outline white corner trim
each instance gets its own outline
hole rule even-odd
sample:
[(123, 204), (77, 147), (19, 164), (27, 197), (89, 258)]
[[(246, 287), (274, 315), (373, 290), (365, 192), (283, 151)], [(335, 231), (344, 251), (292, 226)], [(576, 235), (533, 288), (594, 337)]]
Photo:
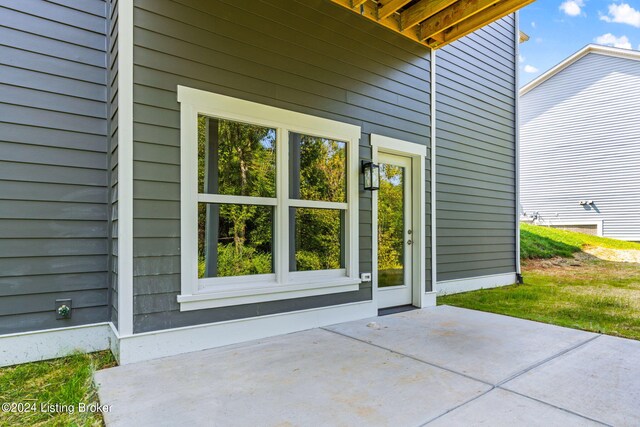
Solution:
[(515, 127), (514, 131), (515, 139), (515, 196), (515, 250), (516, 273), (521, 274), (520, 251), (520, 136), (519, 113), (520, 97), (518, 93), (519, 81), (519, 54), (520, 50), (519, 11), (515, 11), (515, 27), (514, 36), (515, 54), (513, 59), (514, 63), (515, 75), (514, 112), (514, 121)]
[(50, 359), (66, 356), (76, 352), (86, 353), (110, 349), (113, 342), (117, 341), (108, 323), (93, 324), (63, 328), (4, 335), (0, 336), (0, 366), (6, 366)]
[(560, 226), (583, 225), (596, 225), (596, 230), (597, 236), (603, 237), (603, 220), (589, 219), (579, 219), (575, 220), (565, 219), (559, 220), (551, 219), (547, 221), (546, 225), (553, 226)]
[(511, 285), (516, 283), (516, 272), (511, 273), (481, 276), (469, 278), (440, 281), (437, 284), (437, 293), (439, 296), (476, 290)]
[(366, 301), (293, 312), (277, 314), (188, 327), (137, 334), (133, 336), (122, 337), (120, 341), (120, 364), (123, 365), (152, 359), (208, 349), (258, 339), (344, 322), (377, 316), (377, 308), (372, 301)]
[(421, 308), (432, 307), (436, 306), (437, 304), (437, 292), (435, 291), (425, 292), (423, 299), (423, 303)]
[(118, 253), (118, 330), (121, 335), (133, 335), (133, 101), (133, 1), (118, 1), (118, 8), (118, 131), (118, 233), (117, 237)]
[(521, 97), (522, 96), (552, 77), (571, 65), (583, 57), (590, 53), (600, 54), (602, 55), (635, 60), (640, 60), (640, 52), (632, 50), (599, 45), (589, 44), (544, 73), (521, 88), (519, 92)]
[(431, 174), (430, 178), (431, 192), (431, 213), (431, 239), (430, 243), (431, 249), (431, 281), (432, 291), (437, 292), (437, 241), (436, 237), (437, 233), (437, 220), (436, 216), (437, 210), (437, 173), (436, 169), (437, 163), (437, 123), (436, 119), (437, 113), (436, 95), (437, 87), (437, 59), (436, 50), (432, 49), (431, 54), (430, 74), (431, 78), (431, 99), (430, 97), (431, 131), (430, 135), (431, 143), (430, 152), (431, 156), (430, 161)]

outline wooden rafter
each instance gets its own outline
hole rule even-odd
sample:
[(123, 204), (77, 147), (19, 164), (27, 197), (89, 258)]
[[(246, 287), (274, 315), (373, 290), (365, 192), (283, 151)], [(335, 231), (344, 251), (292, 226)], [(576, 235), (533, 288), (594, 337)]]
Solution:
[(420, 40), (425, 40), (431, 38), (436, 38), (436, 35), (444, 31), (448, 28), (459, 23), (464, 20), (499, 2), (501, 0), (460, 0), (443, 10), (428, 18), (420, 24), (420, 31), (419, 29)]
[(447, 29), (441, 33), (443, 36), (441, 40), (431, 39), (426, 41), (428, 45), (434, 48), (438, 48), (450, 43), (484, 26), (488, 23), (493, 22), (514, 12), (522, 7), (534, 2), (536, 0), (504, 0), (487, 8), (481, 13), (476, 14)]
[(415, 41), (434, 49), (442, 47), (531, 3), (536, 0), (380, 0), (331, 0), (332, 2), (344, 7), (360, 15)]
[(387, 1), (382, 1), (378, 3), (378, 19), (383, 19), (393, 14), (398, 10), (413, 0), (385, 0)]
[(458, 0), (422, 0), (400, 13), (400, 22), (402, 31), (406, 31), (419, 23), (449, 6), (455, 3)]
[(367, 2), (369, 0), (350, 0), (351, 6), (352, 8), (356, 8)]

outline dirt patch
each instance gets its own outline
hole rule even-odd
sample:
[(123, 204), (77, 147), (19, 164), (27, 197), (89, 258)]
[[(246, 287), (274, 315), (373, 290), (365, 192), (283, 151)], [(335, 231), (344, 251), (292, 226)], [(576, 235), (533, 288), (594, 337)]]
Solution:
[(538, 269), (550, 269), (560, 267), (579, 267), (583, 266), (585, 262), (589, 261), (594, 258), (588, 255), (587, 257), (575, 254), (573, 258), (568, 258), (556, 257), (548, 259), (540, 259), (528, 260), (525, 262), (523, 264), (531, 268)]
[(640, 263), (640, 250), (628, 250), (612, 249), (600, 247), (587, 247), (582, 250), (588, 254), (596, 257), (603, 260), (618, 262), (633, 263)]

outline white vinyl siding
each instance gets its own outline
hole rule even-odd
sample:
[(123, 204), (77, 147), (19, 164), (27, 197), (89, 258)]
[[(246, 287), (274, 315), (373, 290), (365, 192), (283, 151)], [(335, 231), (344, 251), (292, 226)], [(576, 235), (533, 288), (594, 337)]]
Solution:
[[(521, 142), (521, 207), (528, 215), (539, 212), (543, 224), (581, 224), (602, 222), (603, 236), (629, 240), (640, 240), (640, 206), (638, 200), (640, 178), (640, 61), (594, 53), (588, 54), (522, 96), (520, 106)], [(584, 207), (578, 204), (582, 200), (592, 200), (595, 205)]]

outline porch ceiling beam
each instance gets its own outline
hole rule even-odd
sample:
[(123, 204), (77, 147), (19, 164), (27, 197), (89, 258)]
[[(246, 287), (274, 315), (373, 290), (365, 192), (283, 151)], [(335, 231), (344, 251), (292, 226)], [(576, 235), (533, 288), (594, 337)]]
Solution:
[(437, 38), (436, 35), (474, 15), (499, 2), (501, 0), (460, 0), (449, 6), (421, 23), (419, 33), (421, 41), (431, 38)]
[(455, 3), (458, 0), (421, 0), (421, 1), (412, 6), (400, 14), (400, 26), (403, 33), (418, 24), (422, 21), (430, 17), (451, 5)]
[(356, 8), (367, 2), (369, 0), (350, 0), (351, 6), (352, 8)]
[(439, 48), (448, 44), (488, 24), (504, 17), (529, 4), (536, 0), (503, 0), (466, 19), (436, 35), (434, 38), (425, 40), (429, 46), (433, 48)]
[[(351, 7), (351, 0), (330, 0), (333, 2), (359, 14), (364, 17), (380, 24), (396, 32), (400, 33), (400, 28), (399, 17), (393, 14), (385, 18), (378, 19), (378, 8), (377, 4), (371, 0), (369, 0), (361, 5), (361, 8), (357, 11)], [(420, 41), (417, 33), (417, 29), (412, 29), (401, 34), (415, 41), (424, 45), (427, 44)]]
[(413, 0), (387, 0), (383, 2), (379, 2), (378, 9), (378, 19), (382, 19), (386, 18), (394, 13), (399, 9), (407, 4)]

